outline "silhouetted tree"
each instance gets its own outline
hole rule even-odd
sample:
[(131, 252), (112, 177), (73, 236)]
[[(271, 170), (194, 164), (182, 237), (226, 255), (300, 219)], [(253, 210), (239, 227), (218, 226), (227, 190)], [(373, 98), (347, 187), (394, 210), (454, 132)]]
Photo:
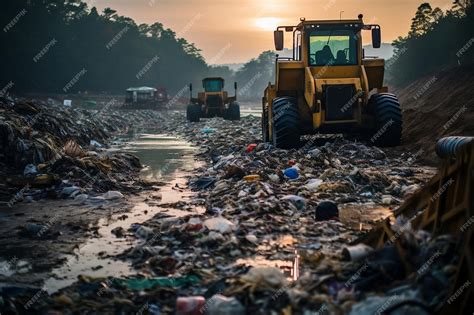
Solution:
[(474, 34), (474, 16), (473, 7), (469, 1), (465, 1), (462, 6), (456, 5), (444, 14), (438, 7), (432, 10), (430, 4), (424, 3), (418, 8), (409, 33), (407, 37), (400, 37), (394, 41), (395, 51), (393, 62), (388, 62), (392, 65), (387, 69), (388, 75), (397, 84), (405, 84), (424, 76), (432, 74), (443, 69), (474, 62), (474, 52), (473, 42)]

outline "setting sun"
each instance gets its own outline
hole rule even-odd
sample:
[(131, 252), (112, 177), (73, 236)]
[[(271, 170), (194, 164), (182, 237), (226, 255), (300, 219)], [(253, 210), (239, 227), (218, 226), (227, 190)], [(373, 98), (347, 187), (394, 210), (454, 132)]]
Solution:
[(281, 19), (273, 17), (262, 17), (256, 19), (255, 24), (256, 26), (265, 31), (271, 31), (276, 29), (280, 23), (281, 21)]

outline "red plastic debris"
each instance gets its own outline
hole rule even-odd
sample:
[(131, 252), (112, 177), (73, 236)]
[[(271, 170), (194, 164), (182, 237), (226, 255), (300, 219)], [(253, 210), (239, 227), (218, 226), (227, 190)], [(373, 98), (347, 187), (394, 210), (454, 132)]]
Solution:
[(255, 149), (257, 145), (258, 144), (253, 143), (251, 144), (249, 144), (246, 150), (247, 153), (250, 153), (255, 150)]

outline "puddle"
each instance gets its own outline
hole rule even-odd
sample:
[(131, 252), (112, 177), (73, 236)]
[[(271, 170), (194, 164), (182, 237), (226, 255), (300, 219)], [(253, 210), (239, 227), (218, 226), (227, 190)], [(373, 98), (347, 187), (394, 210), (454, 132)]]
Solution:
[(341, 222), (349, 227), (354, 229), (365, 230), (369, 230), (373, 227), (375, 223), (388, 217), (393, 217), (393, 212), (388, 208), (372, 203), (367, 203), (365, 204), (348, 204), (340, 206), (339, 212), (340, 220)]
[(244, 117), (250, 115), (257, 117), (261, 117), (262, 113), (262, 110), (249, 107), (241, 106), (241, 117)]
[[(294, 281), (299, 278), (300, 270), (300, 255), (299, 250), (295, 249), (295, 245), (298, 241), (291, 235), (283, 235), (274, 240), (275, 239), (264, 240), (257, 248), (261, 254), (253, 257), (236, 259), (235, 265), (242, 265), (256, 267), (274, 267), (279, 268), (289, 281)], [(287, 258), (277, 259), (273, 259), (263, 255), (264, 254), (272, 255), (275, 252), (285, 256)]]
[(300, 257), (299, 252), (295, 249), (293, 259), (283, 260), (275, 260), (269, 259), (263, 256), (258, 255), (254, 257), (248, 258), (240, 258), (236, 260), (235, 265), (242, 265), (254, 267), (275, 267), (280, 269), (281, 271), (289, 281), (295, 281), (299, 278), (300, 274)]
[(166, 204), (188, 199), (193, 194), (184, 189), (187, 180), (184, 176), (198, 165), (194, 158), (195, 149), (183, 140), (162, 135), (144, 134), (137, 139), (113, 149), (132, 152), (138, 156), (144, 165), (148, 165), (140, 175), (146, 178), (166, 182), (166, 186), (161, 187), (160, 192), (145, 192), (146, 196), (157, 194), (161, 197), (152, 203), (139, 202), (135, 203), (129, 212), (101, 219), (98, 224), (98, 237), (89, 239), (74, 255), (69, 255), (64, 265), (52, 271), (52, 277), (46, 280), (44, 287), (48, 293), (53, 293), (74, 283), (79, 275), (84, 275), (94, 277), (122, 277), (137, 273), (127, 261), (123, 261), (112, 258), (125, 250), (138, 244), (139, 240), (132, 238), (118, 238), (111, 232), (116, 228), (121, 227), (127, 231), (133, 223), (143, 223), (159, 213), (165, 213), (170, 216), (177, 217), (193, 214), (202, 209), (196, 208), (191, 212), (165, 208)]

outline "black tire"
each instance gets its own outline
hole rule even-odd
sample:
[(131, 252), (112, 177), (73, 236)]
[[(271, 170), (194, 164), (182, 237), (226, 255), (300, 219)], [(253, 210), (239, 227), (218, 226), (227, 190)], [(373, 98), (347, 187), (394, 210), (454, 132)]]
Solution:
[[(261, 122), (262, 134), (262, 141), (265, 143), (271, 142), (271, 140), (269, 134), (268, 113), (268, 108), (265, 108), (265, 104), (263, 107)], [(266, 103), (266, 100), (263, 100), (264, 103)]]
[(187, 120), (191, 122), (200, 122), (201, 110), (199, 105), (195, 105), (191, 104), (187, 106)]
[(385, 147), (400, 145), (402, 134), (402, 116), (400, 104), (397, 97), (393, 94), (387, 93), (373, 94), (369, 102), (369, 107), (374, 115), (376, 124), (370, 139), (371, 142), (378, 146)]
[(225, 116), (227, 117), (224, 117), (228, 120), (232, 120), (237, 121), (235, 120), (240, 120), (240, 107), (239, 103), (235, 102), (231, 102), (233, 103), (230, 103), (229, 107)]
[(272, 103), (272, 114), (273, 118), (272, 131), (272, 142), (275, 147), (283, 149), (292, 149), (300, 147), (300, 118), (296, 98), (290, 97), (280, 97), (274, 99)]

